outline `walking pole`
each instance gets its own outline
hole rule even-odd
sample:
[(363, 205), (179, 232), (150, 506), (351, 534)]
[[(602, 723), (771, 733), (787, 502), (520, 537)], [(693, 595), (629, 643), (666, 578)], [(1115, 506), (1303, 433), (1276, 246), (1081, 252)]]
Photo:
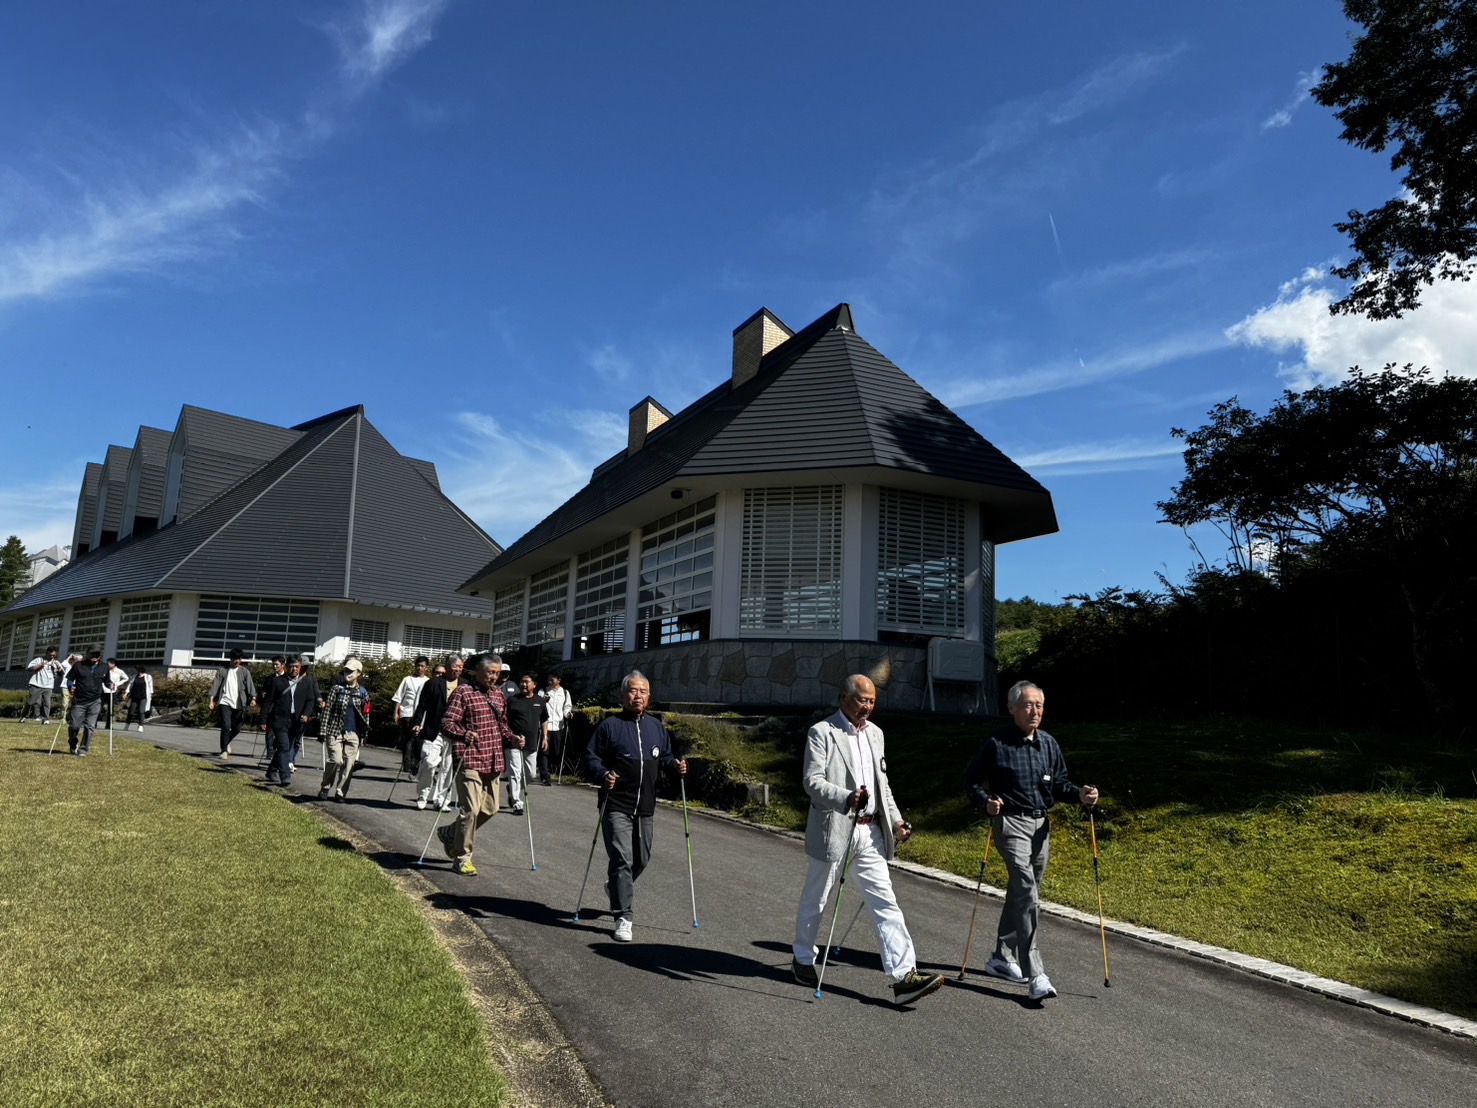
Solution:
[(695, 887), (694, 883), (691, 839), (687, 800), (685, 789), (685, 774), (679, 778), (681, 792), (688, 863), (690, 892), (693, 914), (693, 926), (696, 930), (699, 925), (695, 900)]
[[(424, 859), (431, 841), (439, 826), (442, 809), (438, 807), (434, 814), (432, 826), (416, 864), (419, 868), (424, 866)], [(460, 807), (458, 798), (451, 808), (459, 813)], [(443, 760), (451, 761), (449, 757)]]
[(59, 738), (60, 730), (66, 725), (66, 712), (64, 711), (53, 736), (51, 747), (48, 752), (49, 755), (54, 753), (55, 747)]
[(522, 779), (524, 796), (524, 814), (528, 825), (531, 871), (536, 872), (537, 868), (534, 850), (534, 843), (531, 814), (531, 790), (529, 786), (529, 777), (527, 771), (527, 760), (526, 758), (519, 774)]
[(843, 863), (831, 925), (819, 972), (815, 997), (821, 999), (824, 976), (829, 958), (831, 940), (834, 936), (834, 930), (841, 903), (851, 853), (859, 818), (866, 799), (864, 790), (858, 790), (858, 796)]
[(1108, 962), (1100, 880), (1098, 864), (1098, 853), (1095, 832), (1095, 808), (1089, 805), (1087, 812), (1089, 820), (1092, 852), (1093, 870), (1099, 908), (1100, 930), (1105, 975), (1104, 980), (1104, 987), (1111, 987)]
[(599, 837), (603, 816), (603, 808), (608, 796), (608, 790), (601, 788), (601, 795), (597, 811), (597, 819), (593, 836), (586, 868), (582, 881), (576, 908), (573, 918), (576, 923), (580, 920), (580, 912), (596, 845)]
[(114, 692), (110, 680), (109, 697), (109, 716), (108, 720), (109, 740), (109, 753), (110, 759), (114, 754)]
[(835, 944), (832, 948), (833, 953), (844, 948), (851, 932), (859, 918), (862, 911), (865, 906), (865, 901), (858, 904), (857, 909), (841, 941)]
[(392, 800), (394, 792), (402, 776), (405, 772), (403, 761), (401, 767), (398, 771), (387, 796), (387, 804)]
[(963, 981), (967, 974), (967, 968), (983, 882), (986, 871), (993, 830), (993, 819), (987, 825), (987, 834), (978, 877), (971, 918), (963, 961), (958, 979)]

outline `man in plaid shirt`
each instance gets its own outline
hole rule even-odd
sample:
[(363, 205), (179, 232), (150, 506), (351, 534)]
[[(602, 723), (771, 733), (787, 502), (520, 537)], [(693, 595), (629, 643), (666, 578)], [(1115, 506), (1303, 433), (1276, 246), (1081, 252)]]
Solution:
[(1038, 1001), (1058, 995), (1045, 972), (1037, 946), (1040, 882), (1049, 858), (1050, 832), (1047, 810), (1057, 801), (1077, 802), (1086, 807), (1096, 803), (1100, 794), (1093, 785), (1078, 787), (1069, 780), (1066, 764), (1056, 739), (1040, 727), (1044, 714), (1044, 692), (1030, 681), (1019, 681), (1008, 691), (1007, 704), (1013, 723), (986, 739), (965, 772), (967, 797), (992, 818), (994, 839), (1007, 866), (1009, 879), (995, 947), (984, 972), (1005, 981), (1028, 985), (1028, 997)]
[(465, 675), (467, 679), (453, 693), (440, 724), (441, 733), (451, 736), (455, 783), (460, 809), (456, 822), (437, 831), (447, 856), (455, 861), (454, 872), (473, 877), (477, 871), (471, 860), (476, 830), (499, 810), (499, 779), (505, 767), (504, 747), (522, 748), (524, 741), (509, 728), (505, 701), (497, 686), (502, 661), (497, 654), (481, 654), (467, 660)]

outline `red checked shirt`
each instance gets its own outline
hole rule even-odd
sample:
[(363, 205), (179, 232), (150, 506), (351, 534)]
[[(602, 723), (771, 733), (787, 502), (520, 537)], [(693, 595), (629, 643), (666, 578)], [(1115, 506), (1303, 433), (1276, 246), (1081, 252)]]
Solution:
[[(508, 725), (505, 702), (501, 692), (494, 688), (484, 692), (464, 680), (453, 693), (441, 722), (441, 731), (453, 737), (453, 762), (484, 775), (500, 775), (504, 769), (504, 743), (516, 743), (516, 738)], [(465, 736), (470, 732), (477, 734), (475, 742), (467, 742)]]

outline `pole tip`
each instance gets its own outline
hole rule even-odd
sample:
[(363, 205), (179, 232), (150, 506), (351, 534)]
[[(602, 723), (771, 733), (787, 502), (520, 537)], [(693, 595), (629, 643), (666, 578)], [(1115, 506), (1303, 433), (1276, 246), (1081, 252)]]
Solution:
[(537, 868), (536, 864), (532, 865), (531, 866), (531, 871), (536, 872)]
[(693, 922), (693, 926), (696, 930), (699, 926), (699, 923), (695, 918)]
[(961, 981), (966, 979), (966, 971), (961, 970), (956, 979)]
[(1111, 988), (1111, 981), (1105, 977), (1104, 984), (1105, 988)]
[(818, 988), (814, 995), (816, 999), (822, 999), (822, 991)]

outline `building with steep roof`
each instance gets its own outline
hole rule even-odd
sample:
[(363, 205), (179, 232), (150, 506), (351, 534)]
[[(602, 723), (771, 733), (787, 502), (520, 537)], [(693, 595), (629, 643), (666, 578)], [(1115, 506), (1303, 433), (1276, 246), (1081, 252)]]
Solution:
[(675, 415), (649, 396), (630, 409), (627, 448), (594, 469), (589, 484), (464, 582), (463, 593), (494, 599), (493, 644), (497, 649), (535, 651), (587, 690), (607, 684), (634, 667), (648, 674), (661, 701), (771, 706), (828, 704), (849, 672), (869, 673), (887, 707), (915, 709), (938, 704), (994, 709), (994, 553), (996, 545), (1056, 531), (1054, 508), (1047, 490), (857, 334), (849, 306), (843, 303), (796, 333), (764, 308), (734, 330), (730, 378)]
[[(134, 448), (109, 447), (104, 464), (86, 466), (74, 532), (88, 549), (0, 610), (0, 666), (14, 678), (29, 658), (53, 645), (64, 653), (96, 646), (123, 662), (179, 668), (219, 664), (237, 646), (253, 661), (288, 652), (336, 660), (351, 652), (370, 657), (486, 648), (491, 602), (457, 593), (456, 586), (502, 548), (441, 492), (433, 464), (400, 455), (368, 420), (362, 407), (350, 407), (288, 429), (185, 406), (173, 432), (141, 427)], [(407, 519), (414, 519), (414, 542), (407, 543)]]

